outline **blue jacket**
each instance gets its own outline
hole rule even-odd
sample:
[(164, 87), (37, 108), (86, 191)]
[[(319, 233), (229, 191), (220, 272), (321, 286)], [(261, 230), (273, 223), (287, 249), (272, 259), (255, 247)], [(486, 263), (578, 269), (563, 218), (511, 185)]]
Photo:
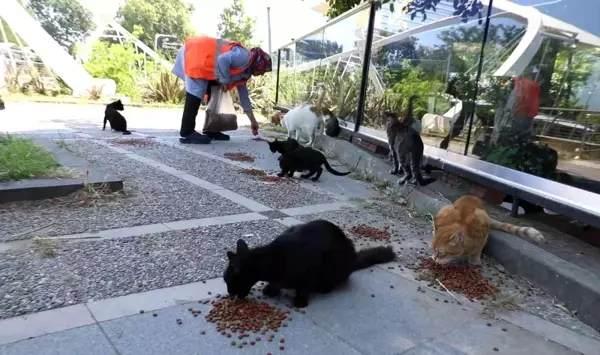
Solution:
[[(230, 51), (222, 54), (217, 57), (217, 73), (220, 84), (229, 84), (236, 81), (249, 79), (251, 76), (248, 66), (250, 59), (250, 53), (244, 48), (240, 46), (236, 46)], [(207, 90), (208, 84), (208, 80), (188, 78), (185, 74), (184, 66), (185, 48), (185, 44), (178, 52), (172, 72), (174, 74), (185, 82), (186, 90), (188, 93), (202, 99)], [(240, 103), (245, 112), (252, 111), (252, 107), (247, 87), (245, 84), (237, 87)], [(230, 74), (230, 68), (240, 68), (244, 69), (244, 73), (231, 77)]]

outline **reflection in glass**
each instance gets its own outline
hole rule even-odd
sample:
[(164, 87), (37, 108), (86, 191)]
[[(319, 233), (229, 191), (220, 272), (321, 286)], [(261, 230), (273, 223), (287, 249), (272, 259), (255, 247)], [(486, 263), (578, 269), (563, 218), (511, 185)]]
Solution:
[(286, 69), (281, 71), (279, 90), (279, 104), (293, 106), (304, 103), (314, 103), (317, 96), (317, 83), (324, 83), (326, 91), (324, 105), (336, 114), (340, 119), (355, 122), (362, 71), (362, 62), (364, 55), (364, 43), (368, 22), (369, 8), (362, 11), (340, 21), (309, 37), (296, 41), (294, 48), (289, 50), (290, 54), (289, 65)]

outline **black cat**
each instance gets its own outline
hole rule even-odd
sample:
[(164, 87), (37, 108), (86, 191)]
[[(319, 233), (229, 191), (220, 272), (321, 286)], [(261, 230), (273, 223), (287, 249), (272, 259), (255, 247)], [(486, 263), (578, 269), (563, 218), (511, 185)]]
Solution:
[(376, 247), (356, 251), (352, 242), (337, 225), (324, 220), (317, 220), (289, 228), (269, 244), (257, 248), (249, 249), (246, 243), (241, 239), (237, 241), (237, 252), (227, 251), (229, 264), (223, 275), (229, 294), (241, 298), (246, 297), (255, 283), (262, 280), (269, 283), (263, 290), (264, 294), (271, 297), (276, 296), (282, 288), (295, 290), (294, 307), (304, 307), (308, 305), (309, 294), (314, 292), (327, 293), (346, 280), (352, 272), (378, 264), (392, 261), (396, 258), (392, 247)]
[(294, 172), (308, 171), (309, 172), (300, 176), (303, 178), (309, 178), (315, 174), (317, 175), (310, 180), (317, 182), (323, 171), (320, 165), (324, 165), (327, 170), (334, 175), (343, 176), (350, 174), (350, 172), (341, 173), (335, 170), (331, 167), (322, 153), (310, 147), (300, 147), (292, 151), (281, 156), (279, 163), (281, 169), (281, 173), (277, 174), (280, 178), (287, 174), (290, 178), (293, 176)]
[(127, 130), (127, 123), (125, 118), (119, 111), (124, 111), (124, 106), (120, 99), (107, 105), (106, 106), (103, 127), (105, 131), (107, 120), (110, 124), (111, 129), (118, 132), (122, 132), (125, 136), (131, 134), (131, 132)]
[(327, 136), (333, 137), (337, 137), (340, 135), (341, 131), (340, 125), (338, 120), (336, 116), (332, 114), (330, 114), (329, 118), (326, 120), (325, 125), (325, 132)]
[[(297, 140), (294, 139), (290, 137), (284, 141), (280, 141), (276, 139), (272, 142), (268, 142), (270, 150), (273, 153), (278, 153), (282, 154), (282, 155), (292, 151), (300, 147), (300, 145)], [(278, 158), (281, 159), (281, 157)]]

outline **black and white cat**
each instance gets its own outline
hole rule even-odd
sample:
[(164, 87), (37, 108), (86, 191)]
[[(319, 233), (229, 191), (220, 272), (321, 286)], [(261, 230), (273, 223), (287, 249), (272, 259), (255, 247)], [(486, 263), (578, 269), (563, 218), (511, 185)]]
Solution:
[(400, 173), (400, 166), (403, 170), (404, 174), (397, 183), (402, 184), (408, 181), (421, 186), (427, 185), (436, 180), (432, 178), (425, 179), (422, 175), (421, 170), (421, 164), (423, 156), (424, 146), (423, 142), (419, 134), (413, 127), (413, 112), (414, 102), (419, 96), (414, 95), (409, 98), (407, 112), (401, 122), (395, 112), (387, 111), (384, 114), (389, 147), (392, 155), (393, 163), (393, 169), (389, 172), (395, 175)]
[(104, 120), (102, 130), (105, 130), (107, 121), (109, 122), (111, 129), (118, 132), (122, 132), (125, 136), (131, 134), (131, 132), (127, 130), (127, 122), (124, 116), (118, 111), (124, 111), (124, 106), (120, 99), (107, 105), (106, 106)]
[(315, 220), (304, 224), (290, 227), (269, 244), (251, 249), (242, 239), (237, 240), (236, 252), (228, 251), (229, 264), (224, 273), (224, 279), (230, 296), (245, 298), (256, 283), (260, 281), (268, 282), (263, 291), (264, 295), (274, 297), (283, 289), (293, 289), (296, 293), (293, 301), (294, 307), (306, 307), (311, 293), (328, 293), (345, 281), (355, 271), (379, 264), (393, 261), (396, 255), (391, 247), (375, 247), (356, 251), (353, 243), (337, 225), (324, 220)]
[(289, 139), (295, 133), (295, 138), (298, 142), (301, 137), (308, 137), (307, 147), (313, 147), (315, 142), (317, 132), (322, 132), (325, 124), (332, 118), (337, 119), (333, 113), (328, 109), (323, 107), (323, 102), (325, 95), (325, 88), (323, 84), (318, 84), (318, 97), (315, 105), (300, 105), (287, 112), (281, 119), (281, 125), (287, 129)]

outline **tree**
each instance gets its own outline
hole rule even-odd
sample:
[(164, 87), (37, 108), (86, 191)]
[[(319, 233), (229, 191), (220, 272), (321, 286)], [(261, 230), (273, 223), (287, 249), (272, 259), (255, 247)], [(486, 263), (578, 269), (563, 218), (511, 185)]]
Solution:
[[(482, 16), (482, 11), (483, 6), (480, 0), (444, 0), (448, 2), (452, 1), (455, 10), (454, 15), (460, 15), (463, 22), (467, 22), (469, 17), (478, 16), (481, 22)], [(422, 16), (423, 21), (427, 19), (426, 11), (436, 11), (436, 7), (442, 0), (406, 0), (402, 10), (411, 15), (412, 20), (418, 15)], [(327, 17), (334, 18), (357, 6), (363, 2), (363, 0), (325, 0), (329, 6)], [(389, 3), (390, 11), (394, 12), (394, 2), (391, 0), (383, 0), (376, 5), (380, 7), (384, 4)]]
[(150, 47), (154, 47), (155, 34), (164, 34), (175, 35), (180, 42), (194, 33), (189, 19), (194, 11), (194, 5), (187, 4), (185, 0), (129, 0), (119, 9), (118, 16), (120, 24), (127, 30), (132, 33), (137, 26), (141, 27), (143, 31), (138, 38), (144, 43)]
[(30, 0), (27, 6), (27, 8), (41, 25), (44, 30), (56, 41), (62, 46), (66, 48), (70, 48), (77, 42), (83, 41), (90, 31), (94, 29), (95, 25), (92, 20), (92, 13), (80, 4), (78, 0)]
[(237, 41), (250, 48), (258, 46), (258, 44), (253, 43), (255, 22), (255, 19), (246, 15), (245, 8), (243, 0), (234, 0), (231, 6), (224, 9), (222, 14), (220, 16), (221, 20), (218, 26), (218, 37), (236, 41)]
[(297, 52), (306, 58), (316, 60), (321, 59), (337, 54), (342, 53), (343, 47), (335, 41), (327, 40), (323, 40), (305, 39), (296, 43), (296, 48)]

